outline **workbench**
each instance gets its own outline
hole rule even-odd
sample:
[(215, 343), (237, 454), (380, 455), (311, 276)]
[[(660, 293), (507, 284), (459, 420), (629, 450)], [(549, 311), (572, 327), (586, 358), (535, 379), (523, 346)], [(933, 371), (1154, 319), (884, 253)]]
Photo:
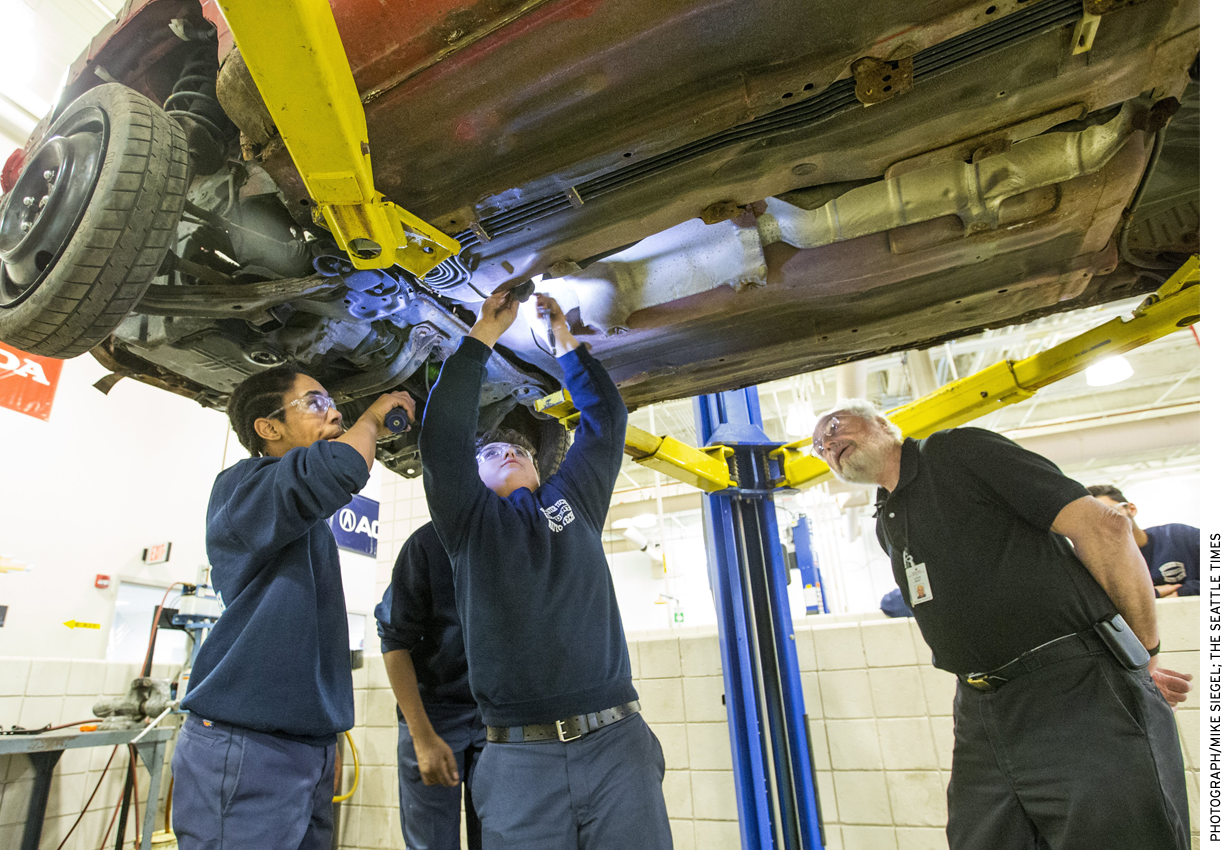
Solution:
[[(103, 746), (126, 746), (145, 730), (145, 726), (128, 730), (81, 732), (70, 729), (30, 735), (0, 735), (0, 755), (27, 754), (36, 771), (20, 850), (38, 850), (40, 842), (53, 771), (64, 751), (68, 749)], [(140, 850), (150, 850), (151, 838), (155, 828), (158, 796), (166, 748), (175, 730), (170, 728), (155, 728), (147, 733), (135, 747), (151, 777), (145, 803)]]

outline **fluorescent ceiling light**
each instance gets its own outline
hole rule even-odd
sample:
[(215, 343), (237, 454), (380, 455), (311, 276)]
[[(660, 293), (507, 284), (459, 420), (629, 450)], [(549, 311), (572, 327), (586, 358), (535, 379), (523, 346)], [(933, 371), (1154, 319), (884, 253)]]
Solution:
[(1088, 385), (1096, 387), (1107, 386), (1122, 382), (1132, 376), (1134, 372), (1131, 366), (1123, 356), (1113, 356), (1096, 362), (1085, 370), (1085, 377)]

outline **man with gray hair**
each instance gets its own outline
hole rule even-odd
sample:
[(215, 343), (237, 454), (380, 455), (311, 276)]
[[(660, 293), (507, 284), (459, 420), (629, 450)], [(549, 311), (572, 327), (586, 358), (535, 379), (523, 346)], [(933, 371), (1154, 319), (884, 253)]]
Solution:
[(814, 431), (814, 449), (841, 481), (878, 485), (877, 535), (938, 667), (957, 674), (953, 768), (948, 793), (948, 838), (951, 850), (1086, 850), (1104, 847), (1190, 848), (1190, 829), (1182, 760), (1172, 706), (1191, 688), (1181, 674), (1155, 669), (1159, 642), (1151, 581), (1126, 519), (1092, 497), (1051, 462), (990, 431), (970, 427), (940, 431), (921, 441), (907, 437), (865, 400), (852, 400), (821, 416)]

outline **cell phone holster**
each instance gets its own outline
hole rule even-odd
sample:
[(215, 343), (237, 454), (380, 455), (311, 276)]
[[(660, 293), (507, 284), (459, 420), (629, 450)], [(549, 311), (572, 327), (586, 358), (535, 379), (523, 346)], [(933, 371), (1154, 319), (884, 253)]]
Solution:
[(1095, 624), (1095, 629), (1112, 654), (1126, 669), (1136, 670), (1146, 666), (1150, 657), (1147, 650), (1126, 623), (1121, 614), (1116, 614), (1112, 619), (1101, 621)]

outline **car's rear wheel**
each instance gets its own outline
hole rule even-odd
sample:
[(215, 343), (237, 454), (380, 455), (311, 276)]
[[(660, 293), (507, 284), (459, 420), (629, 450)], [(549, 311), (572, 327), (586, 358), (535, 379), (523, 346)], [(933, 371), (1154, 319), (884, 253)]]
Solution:
[(183, 129), (150, 100), (120, 84), (106, 84), (88, 91), (67, 108), (29, 158), (14, 187), (0, 205), (0, 340), (27, 352), (61, 358), (78, 356), (106, 338), (134, 307), (157, 272), (175, 236), (189, 182), (188, 150)]
[(540, 478), (544, 481), (557, 470), (562, 462), (570, 444), (570, 437), (566, 428), (556, 418), (542, 419), (529, 413), (528, 409), (518, 404), (500, 423), (501, 427), (514, 429), (524, 435), (534, 447)]

